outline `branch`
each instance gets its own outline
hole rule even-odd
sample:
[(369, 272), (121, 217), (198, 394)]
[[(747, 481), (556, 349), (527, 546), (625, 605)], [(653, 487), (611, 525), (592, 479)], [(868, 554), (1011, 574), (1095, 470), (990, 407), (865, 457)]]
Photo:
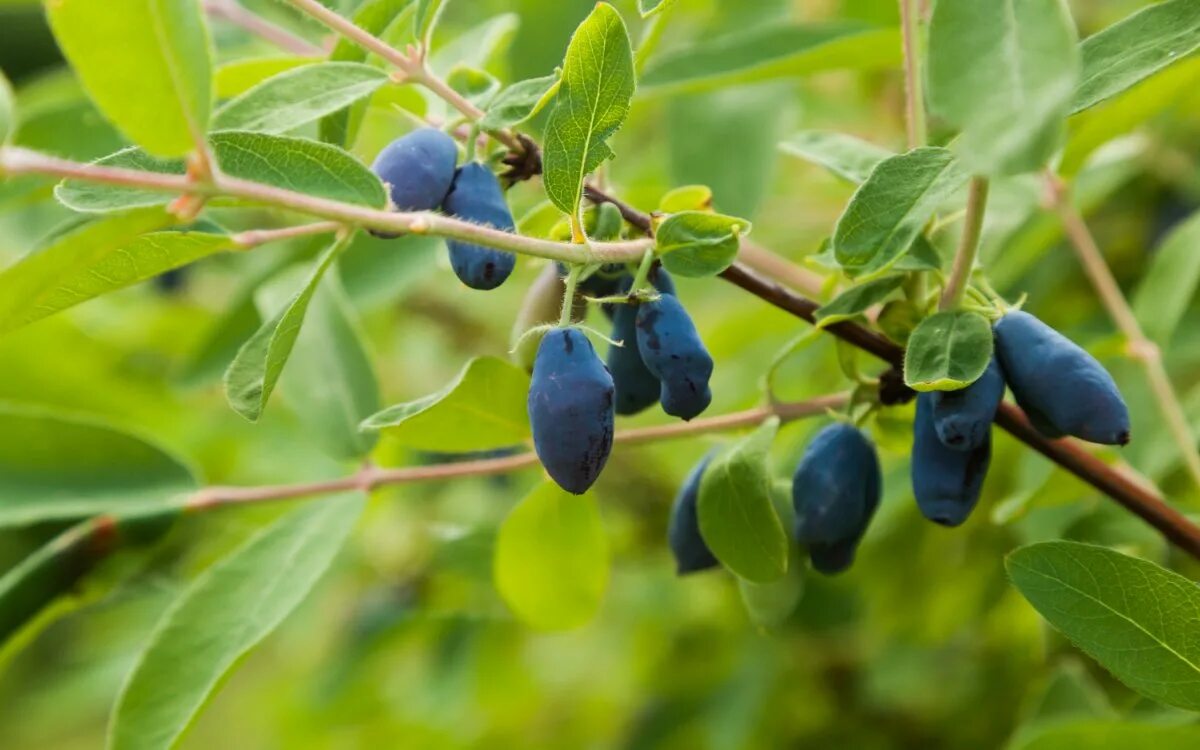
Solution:
[(231, 23), (267, 41), (288, 52), (303, 56), (317, 57), (326, 55), (326, 50), (308, 41), (248, 10), (236, 0), (203, 0), (203, 8), (208, 15)]
[(947, 280), (940, 302), (940, 309), (947, 310), (957, 308), (961, 303), (966, 292), (975, 263), (986, 207), (989, 185), (987, 178), (973, 177), (970, 183), (966, 213), (962, 232), (950, 276)]
[(1160, 348), (1146, 336), (1114, 277), (1085, 221), (1073, 204), (1064, 183), (1055, 175), (1049, 174), (1046, 181), (1048, 202), (1058, 215), (1069, 243), (1110, 317), (1127, 341), (1129, 355), (1142, 365), (1161, 414), (1194, 483), (1200, 488), (1200, 450), (1185, 417), (1185, 412), (1166, 371)]
[[(254, 487), (209, 487), (196, 492), (184, 504), (191, 511), (202, 511), (225, 506), (288, 500), (349, 491), (369, 492), (383, 486), (476, 476), (491, 476), (538, 466), (538, 458), (532, 451), (510, 456), (418, 467), (384, 468), (367, 465), (354, 474), (336, 479), (316, 482)], [(772, 416), (777, 416), (786, 422), (822, 414), (845, 405), (849, 398), (847, 394), (832, 394), (801, 402), (788, 403), (674, 424), (624, 430), (616, 433), (613, 440), (619, 445), (634, 445), (752, 427)]]

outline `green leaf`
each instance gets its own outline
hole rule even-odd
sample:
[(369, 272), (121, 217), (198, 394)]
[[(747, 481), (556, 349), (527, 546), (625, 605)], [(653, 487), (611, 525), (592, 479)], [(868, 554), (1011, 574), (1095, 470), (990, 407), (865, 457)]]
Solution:
[(904, 372), (906, 385), (919, 392), (959, 390), (969, 385), (983, 374), (993, 354), (993, 336), (990, 322), (979, 313), (964, 311), (947, 311), (937, 313), (923, 320), (910, 335), (905, 355)]
[(133, 141), (157, 156), (176, 157), (190, 153), (207, 132), (212, 103), (211, 56), (209, 35), (197, 0), (45, 0), (46, 13), (59, 46), (92, 98), (108, 118)]
[(963, 131), (956, 148), (967, 168), (975, 174), (1006, 175), (1037, 170), (1044, 166), (1061, 144), (1063, 128), (1078, 78), (1080, 63), (1075, 28), (1064, 0), (961, 0), (936, 4), (929, 31), (928, 74), (928, 103), (934, 113)]
[[(400, 24), (414, 9), (413, 0), (366, 0), (358, 8), (351, 18), (354, 25), (375, 36), (381, 36), (391, 26)], [(367, 103), (360, 102), (352, 106), (324, 117), (319, 124), (319, 140), (340, 146), (351, 147), (356, 139)], [(340, 38), (330, 55), (330, 61), (353, 62), (366, 62), (368, 55), (367, 51), (349, 39)]]
[(640, 81), (643, 94), (658, 94), (710, 89), (778, 78), (800, 76), (828, 70), (888, 68), (900, 64), (900, 37), (897, 29), (872, 27), (857, 23), (836, 23), (820, 25), (793, 25), (774, 23), (769, 25), (717, 39), (705, 39), (693, 46), (652, 59)]
[[(162, 265), (170, 267), (173, 259), (156, 256), (156, 239), (141, 236), (171, 222), (172, 218), (161, 209), (144, 209), (90, 223), (56, 238), (48, 246), (32, 252), (0, 272), (0, 333), (6, 333), (103, 292), (133, 283), (145, 270)], [(188, 241), (182, 244), (169, 243), (182, 259), (190, 253), (208, 251), (212, 245)], [(116, 275), (112, 278), (88, 278), (97, 268)], [(124, 255), (124, 251), (131, 247), (140, 248), (136, 258)]]
[(288, 360), (304, 322), (309, 304), (322, 278), (341, 250), (343, 244), (339, 240), (331, 246), (318, 261), (304, 287), (298, 292), (244, 344), (227, 370), (224, 379), (227, 399), (232, 408), (248, 420), (254, 422), (260, 417)]
[(403, 445), (420, 450), (453, 453), (480, 451), (509, 447), (529, 440), (531, 433), (526, 403), (530, 384), (529, 375), (520, 368), (495, 357), (480, 357), (472, 360), (441, 390), (423, 398), (390, 407), (368, 418), (362, 425), (363, 430), (382, 430)]
[(416, 7), (414, 15), (414, 34), (416, 39), (427, 47), (434, 28), (444, 8), (445, 0), (416, 0)]
[(1200, 212), (1193, 214), (1182, 224), (1173, 229), (1153, 256), (1149, 267), (1134, 293), (1132, 302), (1135, 315), (1147, 335), (1161, 346), (1167, 345), (1183, 317), (1191, 306), (1200, 285), (1200, 230)]
[[(354, 157), (340, 148), (302, 138), (238, 131), (213, 133), (210, 140), (216, 160), (225, 175), (328, 199), (379, 208), (386, 206), (386, 194), (379, 178)], [(59, 201), (77, 212), (101, 212), (168, 204), (174, 196), (159, 192), (72, 180), (66, 180), (56, 188), (55, 194)], [(97, 161), (98, 165), (141, 170), (165, 174), (185, 174), (183, 161), (156, 159), (137, 147), (114, 153)]]
[(0, 526), (24, 525), (50, 520), (70, 519), (103, 513), (129, 513), (160, 509), (171, 504), (174, 498), (195, 489), (196, 480), (186, 463), (151, 442), (96, 421), (64, 416), (31, 407), (0, 404)]
[(575, 216), (579, 213), (584, 178), (614, 154), (606, 142), (622, 125), (628, 114), (635, 86), (634, 67), (629, 37), (621, 16), (611, 5), (601, 2), (574, 32), (564, 58), (562, 78), (546, 126), (543, 150), (545, 189), (550, 200), (567, 215)]
[(455, 91), (473, 103), (480, 104), (486, 102), (496, 93), (500, 86), (499, 80), (488, 72), (480, 69), (460, 64), (453, 67), (445, 78), (447, 84)]
[(1174, 725), (1134, 721), (1100, 721), (1092, 720), (1038, 726), (1021, 730), (1015, 740), (1007, 746), (1007, 750), (1136, 750), (1190, 750), (1200, 745), (1200, 725)]
[(684, 185), (668, 191), (659, 201), (658, 212), (669, 214), (687, 211), (712, 211), (713, 195), (712, 191), (708, 186), (700, 184), (698, 185)]
[(1193, 0), (1169, 0), (1146, 7), (1117, 23), (1088, 38), (1081, 44), (1082, 74), (1072, 102), (1072, 112), (1079, 112), (1132, 86), (1167, 66), (1180, 60), (1200, 47), (1200, 6)]
[[(789, 540), (788, 570), (784, 577), (769, 583), (755, 583), (743, 578), (738, 578), (739, 591), (745, 608), (752, 622), (760, 628), (769, 630), (781, 626), (795, 610), (803, 595), (805, 584), (805, 563), (798, 545)], [(794, 523), (794, 512), (792, 508), (792, 484), (790, 480), (777, 480), (772, 485), (772, 499), (775, 510), (785, 530), (793, 528)]]
[(297, 56), (279, 56), (277, 57), (254, 58), (235, 60), (224, 64), (217, 68), (214, 75), (215, 96), (219, 99), (231, 99), (242, 95), (270, 78), (301, 67), (324, 62), (324, 58)]
[(825, 327), (832, 324), (850, 319), (865, 312), (869, 308), (881, 302), (902, 285), (904, 276), (897, 275), (885, 277), (854, 286), (839, 294), (835, 299), (818, 309), (815, 314), (818, 327)]
[(551, 482), (544, 482), (521, 500), (500, 526), (495, 548), (493, 570), (495, 586), (511, 610), (532, 627), (550, 630), (571, 629), (587, 623), (599, 609), (609, 579), (609, 550), (600, 514), (593, 495), (572, 496)]
[(214, 115), (214, 127), (223, 130), (238, 130), (271, 133), (283, 133), (294, 130), (369, 96), (389, 80), (387, 74), (378, 68), (358, 63), (332, 62), (309, 65), (292, 69), (270, 78), (222, 106)]
[(719, 561), (738, 576), (755, 583), (769, 583), (783, 578), (788, 566), (788, 539), (772, 502), (772, 480), (768, 464), (771, 445), (779, 428), (779, 419), (771, 418), (750, 435), (727, 448), (713, 459), (701, 480), (698, 505), (699, 526), (702, 537)]
[(678, 0), (638, 0), (638, 7), (639, 13), (643, 19), (648, 19), (660, 13), (664, 12), (676, 3)]
[(718, 274), (730, 266), (736, 258), (740, 243), (740, 237), (750, 231), (751, 225), (745, 220), (704, 211), (684, 211), (667, 217), (657, 228), (655, 234), (656, 248), (664, 267), (672, 273), (687, 277), (704, 277)]
[(1200, 644), (1195, 631), (1195, 613), (1200, 610), (1200, 591), (1195, 582), (1152, 563), (1104, 548), (1075, 542), (1058, 541), (1028, 545), (1009, 554), (1005, 564), (1013, 584), (1045, 619), (1127, 686), (1153, 700), (1194, 711), (1200, 710)]
[(12, 88), (6, 77), (0, 71), (0, 147), (5, 144), (17, 129), (17, 125)]
[(845, 134), (820, 131), (801, 131), (778, 145), (784, 152), (823, 167), (832, 173), (856, 184), (864, 182), (879, 163), (886, 159), (894, 156), (893, 152), (864, 140)]
[[(379, 386), (358, 325), (337, 273), (330, 272), (323, 275), (310, 300), (302, 327), (287, 360), (290, 365), (278, 380), (281, 392), (304, 426), (306, 433), (335, 459), (347, 461), (363, 458), (374, 447), (377, 435), (361, 433), (359, 426), (363, 419), (380, 409)], [(287, 306), (298, 279), (290, 273), (260, 290), (258, 297), (263, 318)]]
[(507, 87), (498, 93), (487, 108), (485, 116), (478, 122), (482, 130), (491, 131), (514, 127), (524, 122), (542, 110), (557, 94), (560, 76), (556, 73), (548, 76), (524, 80)]
[(885, 159), (877, 164), (865, 182), (859, 186), (837, 224), (832, 241), (836, 259), (850, 276), (877, 272), (889, 267), (908, 251), (938, 207), (965, 184), (968, 176), (959, 166), (952, 152), (942, 148), (924, 147)]
[(173, 747), (221, 681), (247, 653), (267, 637), (307, 596), (344, 544), (363, 509), (364, 499), (356, 494), (310, 501), (254, 535), (248, 542), (197, 577), (163, 615), (120, 692), (109, 724), (108, 750), (155, 750)]

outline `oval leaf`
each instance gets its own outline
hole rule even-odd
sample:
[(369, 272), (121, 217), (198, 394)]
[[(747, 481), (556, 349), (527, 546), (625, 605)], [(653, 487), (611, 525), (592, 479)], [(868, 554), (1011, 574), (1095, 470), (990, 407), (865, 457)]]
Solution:
[(536, 114), (552, 100), (558, 89), (559, 78), (557, 74), (526, 80), (515, 83), (499, 92), (489, 105), (485, 115), (478, 123), (483, 130), (499, 130), (516, 126), (524, 122)]
[(207, 132), (212, 102), (211, 55), (209, 35), (198, 2), (191, 0), (55, 0), (45, 3), (46, 12), (60, 49), (70, 62), (91, 97), (108, 118), (133, 141), (157, 156), (176, 157), (188, 154)]
[(577, 627), (591, 620), (601, 604), (609, 577), (609, 552), (600, 514), (592, 494), (571, 495), (550, 481), (538, 486), (514, 508), (500, 527), (495, 548), (494, 577), (497, 590), (518, 617), (536, 628), (559, 630)]
[(562, 211), (570, 216), (577, 216), (581, 201), (584, 178), (613, 154), (606, 141), (624, 124), (636, 85), (630, 40), (621, 16), (610, 4), (600, 2), (573, 34), (564, 59), (562, 78), (546, 126), (543, 152), (545, 189), (550, 200)]
[(1078, 78), (1080, 64), (1075, 27), (1064, 0), (958, 0), (936, 4), (930, 24), (928, 62), (928, 101), (932, 111), (963, 132), (956, 148), (973, 174), (1006, 175), (1036, 170), (1043, 166), (1060, 146), (1066, 118)]
[(779, 580), (788, 570), (788, 539), (772, 501), (772, 481), (768, 465), (769, 451), (779, 427), (779, 420), (773, 417), (749, 436), (724, 450), (713, 459), (701, 480), (698, 504), (698, 513), (701, 535), (713, 553), (723, 565), (740, 577), (756, 583), (768, 583)]
[(422, 450), (451, 453), (482, 451), (510, 447), (528, 440), (531, 433), (526, 403), (531, 379), (524, 370), (498, 358), (483, 357), (471, 360), (445, 388), (421, 399), (393, 406), (370, 417), (362, 424), (363, 430), (382, 430), (403, 445)]
[(959, 166), (952, 152), (942, 148), (926, 147), (888, 158), (878, 163), (864, 183), (857, 189), (837, 224), (832, 242), (837, 261), (851, 276), (875, 272), (887, 268), (908, 251), (938, 207), (966, 183), (967, 175)]
[(1132, 86), (1165, 67), (1182, 59), (1200, 46), (1200, 5), (1193, 0), (1167, 0), (1147, 7), (1090, 37), (1082, 43), (1082, 74), (1072, 102), (1072, 112), (1079, 112)]
[(700, 277), (713, 276), (723, 271), (733, 263), (739, 250), (741, 235), (749, 232), (752, 226), (745, 220), (704, 211), (684, 211), (670, 216), (660, 223), (655, 232), (656, 248), (664, 267), (672, 273), (687, 277)]
[(1135, 314), (1147, 334), (1160, 345), (1166, 345), (1195, 298), (1200, 281), (1200, 252), (1195, 251), (1200, 245), (1200, 212), (1197, 212), (1172, 231), (1152, 257), (1149, 268), (1137, 288), (1132, 301)]
[(269, 133), (283, 133), (294, 130), (369, 96), (389, 80), (387, 74), (380, 69), (359, 63), (331, 62), (304, 66), (289, 70), (266, 80), (221, 107), (215, 114), (214, 127), (223, 130), (238, 130)]
[(787, 153), (823, 167), (832, 173), (856, 184), (864, 182), (877, 165), (895, 154), (886, 149), (851, 135), (819, 131), (801, 131), (779, 145), (780, 149)]
[(14, 405), (0, 405), (0, 527), (110, 513), (128, 514), (170, 506), (172, 499), (195, 489), (197, 481), (184, 461), (148, 441), (105, 424)]
[(836, 23), (820, 25), (792, 25), (776, 23), (717, 39), (707, 39), (697, 44), (652, 60), (640, 80), (642, 92), (658, 94), (702, 90), (776, 78), (806, 75), (826, 70), (887, 68), (900, 64), (900, 38), (897, 29), (872, 27), (857, 23)]
[(269, 635), (305, 598), (340, 550), (365, 505), (359, 494), (312, 501), (262, 530), (237, 550), (198, 576), (162, 617), (118, 696), (109, 728), (109, 750), (157, 750), (173, 746), (223, 678), (243, 656)]
[(1200, 590), (1193, 581), (1147, 561), (1130, 557), (1106, 548), (1073, 542), (1059, 541), (1031, 545), (1012, 552), (1005, 561), (1010, 580), (1043, 617), (1130, 688), (1153, 700), (1194, 711), (1200, 710), (1200, 640), (1196, 639), (1197, 614), (1200, 610)]
[(915, 391), (947, 391), (965, 388), (981, 376), (991, 359), (993, 351), (993, 336), (989, 320), (976, 312), (949, 311), (936, 313), (922, 321), (910, 335), (905, 355), (904, 372), (906, 384)]
[(881, 302), (899, 287), (904, 281), (904, 276), (890, 276), (854, 286), (838, 295), (834, 300), (818, 309), (815, 314), (818, 327), (823, 327), (852, 318), (863, 313), (872, 306)]

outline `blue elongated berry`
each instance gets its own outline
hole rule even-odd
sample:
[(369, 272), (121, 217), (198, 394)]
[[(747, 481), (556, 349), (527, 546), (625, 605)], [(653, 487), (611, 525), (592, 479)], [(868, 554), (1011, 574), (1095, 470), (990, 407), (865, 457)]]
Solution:
[(1006, 314), (994, 327), (997, 353), (1005, 377), (1019, 405), (1025, 410), (1036, 427), (1049, 437), (1071, 435), (1094, 443), (1124, 445), (1130, 440), (1130, 420), (1127, 407), (1112, 377), (1099, 362), (1080, 347), (1029, 313), (1018, 311)]
[(947, 447), (940, 438), (935, 425), (933, 399), (931, 393), (920, 393), (917, 398), (913, 448), (911, 458), (911, 473), (912, 487), (919, 509), (927, 519), (948, 527), (958, 526), (966, 520), (978, 501), (991, 458), (991, 432), (985, 432), (982, 442), (971, 450), (961, 450)]
[[(499, 182), (491, 170), (479, 162), (472, 162), (459, 169), (442, 207), (447, 214), (475, 223), (510, 232), (515, 231), (515, 223)], [(515, 267), (516, 256), (512, 253), (457, 240), (447, 240), (451, 264), (455, 273), (462, 282), (473, 289), (488, 290), (496, 288), (507, 279)]]
[[(636, 323), (637, 305), (629, 304), (604, 305), (612, 309), (612, 339), (622, 342), (622, 346), (611, 346), (607, 356), (607, 363), (614, 380), (616, 391), (616, 413), (620, 415), (634, 415), (657, 403), (660, 397), (661, 385), (658, 377), (648, 369), (638, 348)], [(674, 284), (665, 270), (659, 269), (654, 279), (656, 287), (661, 294), (674, 294)], [(626, 276), (614, 294), (627, 294), (633, 282), (632, 277)]]
[(713, 369), (713, 361), (706, 349), (689, 315), (675, 296), (663, 293), (658, 300), (639, 304), (636, 320), (638, 349), (648, 370), (659, 378), (661, 384), (660, 397), (664, 412), (688, 421), (703, 412), (711, 402), (712, 397), (709, 382)]
[(535, 359), (528, 401), (528, 409), (536, 452), (547, 472), (565, 491), (581, 495), (590, 488), (604, 467), (612, 447), (614, 426), (614, 387), (612, 378), (587, 338), (577, 329), (559, 328), (551, 331), (543, 337)]
[(410, 133), (392, 142), (379, 153), (372, 168), (388, 188), (392, 204), (398, 211), (418, 211), (433, 210), (441, 205), (452, 185), (458, 153), (455, 141), (447, 134), (432, 128), (423, 128)]
[(835, 574), (848, 568), (853, 561), (856, 549), (880, 501), (882, 485), (880, 468), (874, 446), (862, 432), (849, 424), (837, 423), (824, 428), (811, 442), (797, 468), (793, 480), (793, 505), (796, 513), (795, 534), (798, 541), (806, 546), (814, 569), (825, 574)]
[(1003, 398), (1005, 390), (1005, 380), (998, 361), (993, 357), (982, 376), (966, 388), (955, 391), (937, 391), (929, 393), (932, 409), (932, 418), (938, 437), (945, 446), (956, 450), (969, 451), (979, 447), (987, 439), (998, 408)]
[(674, 501), (671, 512), (668, 529), (668, 542), (676, 562), (678, 575), (684, 575), (716, 567), (719, 563), (703, 539), (700, 532), (697, 511), (701, 479), (713, 456), (711, 452), (690, 472)]

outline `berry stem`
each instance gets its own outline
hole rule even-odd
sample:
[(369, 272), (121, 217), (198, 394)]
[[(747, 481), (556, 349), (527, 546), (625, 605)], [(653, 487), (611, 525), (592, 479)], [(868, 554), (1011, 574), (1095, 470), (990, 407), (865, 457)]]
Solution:
[(559, 327), (567, 327), (571, 325), (577, 286), (584, 266), (580, 265), (573, 265), (570, 269), (564, 283), (564, 293), (559, 322)]
[(653, 248), (649, 248), (644, 254), (635, 275), (629, 290), (630, 295), (636, 294), (639, 291), (647, 284), (650, 270), (651, 270), (655, 256), (655, 252)]

